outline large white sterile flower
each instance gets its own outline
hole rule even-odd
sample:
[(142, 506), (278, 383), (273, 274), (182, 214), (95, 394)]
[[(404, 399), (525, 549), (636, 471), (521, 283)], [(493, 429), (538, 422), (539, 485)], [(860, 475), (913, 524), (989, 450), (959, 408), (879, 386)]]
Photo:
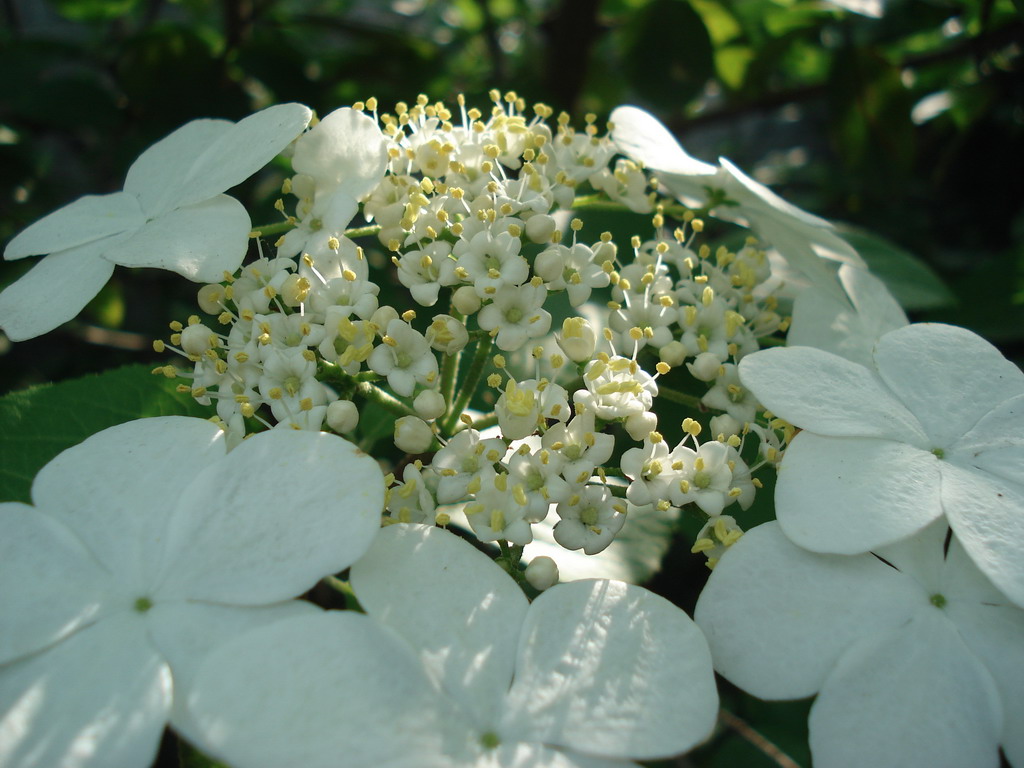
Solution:
[(834, 353), (858, 363), (870, 366), (875, 343), (885, 333), (908, 324), (907, 317), (898, 303), (881, 280), (864, 269), (844, 264), (839, 269), (838, 276), (850, 301), (840, 300), (831, 294), (811, 289), (800, 292), (794, 304), (792, 323), (787, 335), (787, 345), (792, 346), (810, 346)]
[(384, 482), (376, 463), (340, 437), (281, 429), (257, 435), (225, 454), (225, 434), (209, 421), (180, 417), (142, 419), (105, 430), (57, 456), (39, 472), (32, 486), (33, 505), (0, 503), (0, 763), (7, 768), (123, 768), (144, 768), (152, 762), (167, 721), (188, 737), (195, 727), (181, 706), (198, 663), (211, 647), (244, 629), (315, 611), (311, 605), (290, 600), (313, 586), (322, 576), (344, 569), (366, 551), (379, 528)]
[(741, 381), (772, 412), (802, 429), (783, 455), (776, 492), (777, 517), (787, 535), (799, 545), (816, 551), (849, 554), (865, 552), (907, 537), (944, 515), (975, 564), (1018, 605), (1024, 606), (1024, 374), (986, 341), (965, 329), (938, 324), (914, 324), (886, 333), (876, 345), (871, 369), (814, 348), (794, 347), (762, 351), (744, 358), (739, 367)]
[(390, 767), (503, 768), (614, 768), (625, 760), (663, 757), (687, 750), (710, 734), (718, 708), (706, 641), (682, 611), (644, 589), (612, 581), (586, 581), (554, 586), (530, 604), (510, 577), (468, 543), (441, 529), (397, 524), (383, 530), (368, 554), (352, 568), (352, 587), (369, 616), (329, 614), (283, 622), (248, 634), (212, 653), (199, 673), (190, 704), (194, 720), (203, 724), (200, 746), (236, 768), (291, 765), (362, 768)]
[(795, 699), (817, 694), (809, 719), (812, 759), (817, 768), (932, 768), (936, 766), (998, 767), (1000, 743), (1010, 763), (1024, 766), (1024, 612), (1006, 600), (976, 568), (954, 536), (944, 551), (949, 528), (940, 520), (914, 537), (871, 553), (851, 556), (814, 554), (792, 544), (774, 521), (750, 530), (722, 556), (698, 602), (695, 619), (707, 635), (716, 669), (732, 682), (761, 699)]
[(9, 260), (49, 254), (0, 295), (0, 326), (13, 340), (24, 340), (47, 332), (75, 316), (109, 279), (115, 266), (167, 268), (197, 282), (220, 282), (225, 271), (234, 273), (245, 255), (251, 223), (249, 215), (237, 200), (222, 194), (263, 167), (304, 130), (312, 112), (300, 104), (283, 104), (263, 110), (235, 124), (225, 120), (206, 119), (191, 121), (148, 149), (129, 168), (122, 192), (84, 197), (42, 218), (15, 237), (7, 246), (3, 257)]
[(771, 244), (793, 266), (805, 275), (813, 285), (843, 298), (834, 272), (821, 257), (827, 258), (864, 267), (863, 260), (847, 242), (837, 235), (830, 223), (789, 203), (747, 175), (727, 159), (720, 158), (718, 167), (695, 159), (686, 153), (667, 129), (648, 112), (633, 106), (621, 106), (611, 113), (613, 141), (621, 152), (655, 172), (659, 181), (686, 204), (695, 207), (706, 205), (712, 192), (724, 193), (729, 203), (715, 206), (710, 213), (720, 219), (749, 224), (759, 237)]

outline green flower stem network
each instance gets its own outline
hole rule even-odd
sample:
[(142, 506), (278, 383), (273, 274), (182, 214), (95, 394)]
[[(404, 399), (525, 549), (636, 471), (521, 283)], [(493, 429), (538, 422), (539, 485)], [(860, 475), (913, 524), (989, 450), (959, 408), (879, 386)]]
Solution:
[[(77, 199), (30, 226), (6, 244), (5, 259), (42, 258), (0, 295), (0, 327), (15, 342), (46, 334), (77, 315), (119, 267), (168, 269), (197, 284), (195, 311), (153, 344), (168, 360), (152, 371), (208, 417), (143, 417), (98, 432), (38, 469), (29, 503), (0, 503), (0, 765), (146, 768), (155, 761), (166, 726), (206, 758), (234, 767), (591, 768), (662, 761), (692, 751), (695, 764), (710, 764), (724, 722), (779, 765), (794, 764), (750, 725), (721, 708), (715, 674), (766, 701), (813, 698), (806, 744), (816, 767), (1024, 764), (1024, 374), (980, 336), (954, 326), (911, 322), (888, 288), (830, 222), (791, 205), (723, 157), (713, 164), (691, 157), (653, 115), (633, 105), (582, 120), (495, 90), (486, 108), (419, 97), (387, 109), (373, 98), (317, 116), (303, 104), (278, 104), (239, 121), (192, 120), (145, 151), (129, 169), (121, 192)], [(668, 554), (687, 550), (710, 570), (692, 617), (647, 587)], [(243, 205), (225, 193), (285, 154), (292, 165), (274, 205), (282, 220), (254, 227)]]

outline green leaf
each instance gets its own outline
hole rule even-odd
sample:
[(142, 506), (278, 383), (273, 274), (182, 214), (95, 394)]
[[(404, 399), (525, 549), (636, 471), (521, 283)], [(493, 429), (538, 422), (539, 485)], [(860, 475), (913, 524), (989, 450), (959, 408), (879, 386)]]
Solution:
[(713, 51), (710, 36), (702, 18), (686, 0), (656, 0), (636, 15), (625, 31), (627, 40), (623, 50), (623, 71), (627, 80), (636, 93), (656, 107), (666, 110), (677, 110), (690, 99), (701, 93), (707, 81), (714, 73)]
[(883, 280), (896, 299), (905, 310), (914, 311), (950, 306), (956, 302), (955, 296), (932, 269), (910, 252), (875, 234), (846, 224), (840, 224), (836, 226), (840, 233), (862, 256), (873, 273)]
[(152, 375), (149, 366), (135, 365), (60, 383), (43, 385), (12, 393), (0, 399), (0, 500), (30, 501), (31, 483), (37, 471), (59, 453), (95, 433), (112, 426), (142, 417), (180, 415), (206, 418), (212, 415), (211, 408), (200, 406), (188, 395), (174, 391), (178, 381)]

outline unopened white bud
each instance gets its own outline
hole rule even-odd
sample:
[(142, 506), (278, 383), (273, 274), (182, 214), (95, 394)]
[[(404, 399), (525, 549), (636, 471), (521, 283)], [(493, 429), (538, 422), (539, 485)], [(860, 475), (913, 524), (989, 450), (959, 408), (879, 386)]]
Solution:
[(413, 407), (416, 412), (423, 420), (428, 421), (438, 418), (445, 413), (447, 405), (444, 398), (440, 393), (435, 390), (423, 390), (414, 400)]
[(394, 437), (394, 443), (401, 450), (411, 454), (422, 454), (430, 450), (434, 436), (431, 427), (422, 419), (415, 416), (402, 416), (395, 422)]
[(224, 287), (218, 284), (208, 284), (199, 289), (197, 298), (200, 309), (204, 312), (211, 315), (217, 315), (224, 310), (223, 304), (224, 296)]
[(671, 367), (675, 368), (683, 364), (688, 355), (688, 351), (685, 345), (677, 340), (673, 340), (662, 347), (659, 351), (660, 359)]
[(712, 381), (719, 376), (722, 363), (718, 356), (710, 352), (704, 352), (697, 355), (693, 362), (686, 365), (693, 376), (699, 380), (707, 382)]
[(625, 420), (624, 427), (629, 435), (636, 441), (642, 441), (653, 431), (657, 430), (658, 419), (656, 414), (652, 412), (630, 414)]
[(545, 214), (536, 214), (525, 221), (525, 231), (528, 238), (535, 243), (544, 243), (549, 241), (556, 228), (556, 221), (552, 216)]
[(212, 330), (203, 324), (198, 323), (184, 328), (181, 333), (181, 347), (188, 355), (202, 355), (208, 350), (215, 346), (216, 337)]
[(581, 317), (570, 317), (563, 321), (561, 334), (556, 336), (556, 340), (559, 346), (569, 359), (577, 363), (589, 362), (593, 357), (596, 348), (597, 338), (595, 330), (587, 320)]
[(720, 434), (727, 438), (732, 435), (738, 435), (742, 432), (743, 426), (741, 422), (730, 414), (724, 413), (719, 415), (712, 417), (709, 424), (711, 433), (716, 439)]
[(566, 266), (568, 251), (562, 246), (553, 246), (538, 254), (535, 260), (534, 267), (534, 272), (547, 282), (556, 281), (561, 277)]
[(337, 400), (328, 405), (325, 419), (328, 425), (333, 431), (343, 434), (351, 433), (357, 427), (359, 419), (358, 409), (353, 402), (346, 400)]
[(543, 591), (558, 583), (559, 579), (559, 573), (557, 565), (554, 560), (546, 556), (538, 556), (529, 563), (525, 570), (525, 577), (528, 583), (539, 591)]
[(478, 311), (481, 305), (481, 299), (472, 286), (462, 286), (455, 291), (452, 296), (452, 306), (464, 315), (470, 315)]

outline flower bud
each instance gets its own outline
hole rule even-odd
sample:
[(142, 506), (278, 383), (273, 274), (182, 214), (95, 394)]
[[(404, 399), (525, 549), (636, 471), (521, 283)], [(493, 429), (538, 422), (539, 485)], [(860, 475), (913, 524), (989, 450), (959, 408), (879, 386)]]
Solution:
[(211, 329), (202, 324), (198, 323), (184, 327), (181, 333), (181, 347), (187, 354), (201, 356), (208, 350), (217, 345), (217, 338)]
[(567, 264), (568, 249), (560, 245), (554, 245), (537, 255), (534, 265), (534, 272), (547, 282), (557, 281), (561, 276)]
[(525, 570), (525, 577), (528, 583), (539, 591), (543, 591), (558, 583), (559, 579), (558, 567), (554, 560), (546, 556), (538, 556), (529, 563)]
[(660, 348), (659, 353), (660, 359), (671, 367), (675, 368), (681, 365), (686, 360), (688, 353), (687, 347), (678, 340), (674, 340)]
[(470, 315), (476, 312), (481, 307), (481, 300), (472, 286), (462, 286), (455, 291), (452, 296), (452, 306), (464, 315)]
[(707, 382), (712, 381), (719, 376), (722, 363), (718, 356), (710, 352), (704, 352), (697, 355), (693, 362), (686, 365), (693, 376), (699, 380)]
[(326, 421), (329, 427), (334, 431), (341, 434), (351, 433), (358, 426), (359, 413), (355, 404), (348, 400), (338, 400), (329, 404), (327, 408)]
[(549, 241), (556, 228), (556, 221), (552, 216), (545, 214), (536, 214), (525, 221), (525, 231), (527, 236), (532, 242), (540, 244)]
[(597, 335), (590, 323), (582, 317), (571, 317), (564, 320), (561, 335), (556, 335), (556, 340), (559, 346), (569, 359), (577, 363), (589, 362), (593, 357), (596, 347)]
[(395, 421), (394, 438), (394, 443), (401, 450), (411, 454), (419, 454), (426, 453), (432, 445), (434, 436), (431, 427), (423, 420), (414, 416), (404, 416)]
[(446, 412), (447, 405), (443, 396), (435, 390), (425, 390), (415, 397), (413, 404), (413, 408), (423, 420), (428, 421), (438, 418)]
[(627, 432), (634, 440), (643, 441), (651, 432), (656, 430), (658, 421), (657, 415), (652, 412), (646, 412), (630, 414), (625, 420), (624, 427)]

